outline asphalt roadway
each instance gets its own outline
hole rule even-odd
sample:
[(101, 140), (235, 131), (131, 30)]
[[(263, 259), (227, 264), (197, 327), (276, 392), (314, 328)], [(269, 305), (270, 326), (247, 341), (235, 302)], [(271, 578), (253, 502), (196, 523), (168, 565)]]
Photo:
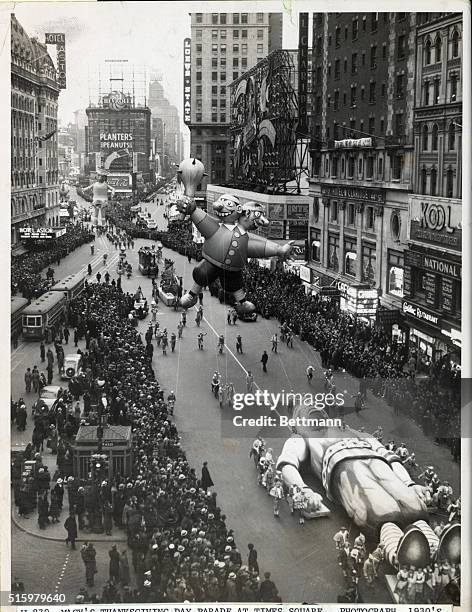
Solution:
[[(301, 527), (284, 504), (278, 519), (273, 518), (271, 497), (257, 484), (256, 469), (249, 455), (253, 440), (260, 432), (277, 457), (290, 433), (288, 427), (240, 428), (222, 426), (223, 420), (231, 421), (227, 408), (224, 415), (210, 391), (210, 380), (214, 370), (219, 370), (225, 382), (233, 382), (236, 392), (246, 391), (246, 371), (252, 370), (257, 387), (270, 391), (323, 392), (323, 377), (319, 355), (306, 343), (295, 338), (292, 349), (279, 342), (278, 354), (271, 353), (271, 336), (280, 330), (277, 321), (258, 318), (257, 322), (228, 325), (226, 319), (228, 308), (204, 292), (204, 321), (198, 330), (191, 312), (174, 354), (168, 349), (166, 357), (155, 345), (154, 368), (166, 394), (172, 389), (176, 395), (175, 421), (189, 460), (199, 474), (203, 461), (207, 461), (221, 507), (244, 559), (247, 555), (247, 543), (252, 542), (257, 550), (261, 572), (270, 571), (284, 602), (333, 602), (344, 589), (341, 571), (337, 563), (333, 535), (344, 524), (350, 524), (343, 510), (325, 500), (332, 513), (328, 517), (307, 521)], [(71, 602), (85, 581), (79, 554), (67, 551), (64, 544), (30, 535), (12, 526), (12, 574), (24, 580), (28, 592), (43, 592), (48, 584), (66, 594), (66, 601)], [(431, 463), (451, 482), (455, 492), (459, 490), (460, 476), (459, 466), (453, 462), (448, 449), (434, 445), (411, 420), (396, 416), (384, 402), (368, 395), (367, 408), (358, 415), (347, 414), (346, 423), (371, 432), (382, 424), (386, 438), (404, 442), (416, 455), (421, 466)], [(109, 254), (107, 266), (112, 277), (116, 277), (117, 252), (105, 237), (96, 239), (95, 257), (91, 257), (89, 244), (79, 248), (55, 267), (57, 279), (86, 268), (90, 261), (94, 266), (93, 277), (99, 269), (103, 273), (102, 256), (105, 251)], [(26, 367), (36, 364), (42, 369), (39, 357), (39, 342), (21, 343), (12, 354), (12, 397), (24, 395), (23, 375)], [(132, 279), (122, 278), (122, 289), (134, 293), (139, 285), (151, 302), (151, 282), (138, 272), (137, 249), (150, 241), (136, 240), (134, 249), (126, 254), (133, 267)], [(191, 271), (196, 263), (164, 248), (164, 256), (174, 260), (176, 273), (183, 278), (184, 288), (191, 286)], [(96, 544), (98, 567), (97, 593), (107, 577), (109, 544), (100, 542)], [(364, 601), (373, 603), (391, 601), (384, 582), (380, 578), (372, 589), (361, 588)], [(159, 326), (176, 332), (181, 314), (159, 303)], [(353, 395), (358, 389), (358, 381), (346, 373), (335, 373), (336, 388)], [(31, 428), (22, 434), (12, 427), (12, 448), (21, 448), (30, 440)], [(164, 207), (152, 203), (145, 205), (160, 227), (165, 229)], [(305, 369), (310, 362), (317, 370), (310, 386), (306, 380)], [(260, 362), (263, 349), (269, 353), (268, 372), (263, 374)], [(217, 337), (222, 333), (225, 337), (226, 347), (223, 355), (217, 354)], [(238, 333), (243, 337), (243, 355), (236, 355), (235, 340)], [(198, 331), (206, 332), (203, 352), (197, 349)], [(322, 492), (319, 483), (307, 475), (306, 480), (315, 489)], [(31, 559), (37, 559), (43, 571), (32, 571)], [(140, 329), (144, 332), (150, 320), (140, 321)], [(35, 400), (25, 397), (28, 409)], [(82, 205), (89, 205), (75, 195), (71, 194)], [(53, 384), (59, 384), (56, 370)], [(70, 352), (75, 351), (69, 339)], [(358, 535), (353, 527), (350, 535)]]

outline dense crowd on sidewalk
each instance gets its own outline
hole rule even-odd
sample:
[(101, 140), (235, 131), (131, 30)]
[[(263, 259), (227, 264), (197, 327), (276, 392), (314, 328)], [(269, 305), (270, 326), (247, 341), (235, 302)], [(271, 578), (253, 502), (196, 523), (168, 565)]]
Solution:
[(344, 369), (362, 380), (360, 385), (367, 385), (379, 396), (383, 397), (394, 409), (408, 415), (422, 425), (426, 434), (434, 437), (437, 443), (443, 441), (449, 445), (456, 459), (459, 451), (454, 439), (460, 436), (460, 373), (446, 357), (431, 365), (428, 378), (415, 377), (414, 357), (407, 353), (404, 346), (393, 342), (381, 327), (367, 324), (340, 310), (339, 305), (316, 295), (308, 296), (298, 276), (281, 270), (271, 271), (251, 262), (244, 271), (245, 283), (248, 297), (264, 317), (277, 317), (282, 324), (287, 324), (293, 332), (309, 342), (320, 354), (323, 366), (335, 369)]
[[(208, 470), (199, 476), (188, 462), (177, 430), (168, 411), (162, 388), (157, 379), (140, 333), (129, 322), (128, 315), (133, 308), (134, 297), (107, 283), (87, 284), (85, 291), (72, 302), (70, 319), (78, 333), (77, 341), (83, 333), (86, 340), (85, 378), (78, 387), (71, 383), (70, 396), (88, 395), (89, 409), (75, 415), (72, 399), (54, 414), (53, 431), (58, 433), (53, 444), (47, 444), (58, 456), (58, 472), (51, 477), (43, 463), (39, 445), (31, 450), (31, 458), (35, 463), (33, 476), (38, 482), (35, 491), (38, 507), (47, 527), (53, 506), (56, 520), (61, 520), (62, 499), (66, 490), (70, 515), (66, 520), (67, 541), (73, 549), (81, 529), (84, 534), (101, 531), (111, 534), (114, 528), (125, 530), (136, 578), (136, 589), (131, 591), (129, 577), (123, 580), (119, 571), (110, 572), (110, 579), (101, 597), (105, 602), (258, 601), (281, 601), (270, 576), (260, 579), (256, 553), (252, 544), (247, 555), (237, 547), (234, 534), (226, 525), (226, 518), (218, 504), (216, 492), (209, 491), (213, 485)], [(70, 444), (80, 424), (95, 423), (96, 411), (90, 410), (90, 396), (99, 402), (105, 396), (104, 409), (109, 423), (132, 426), (133, 471), (128, 477), (117, 473), (112, 482), (101, 470), (90, 474), (88, 480), (80, 480), (77, 474), (71, 475), (71, 461), (59, 460), (59, 447)], [(88, 545), (82, 552), (88, 590), (93, 587), (97, 564), (96, 555)], [(80, 592), (81, 603), (97, 599), (88, 593)], [(14, 491), (21, 515), (21, 491)]]
[(41, 274), (46, 267), (57, 262), (58, 266), (60, 261), (70, 253), (82, 245), (90, 242), (95, 239), (92, 231), (78, 224), (67, 228), (66, 233), (50, 242), (44, 242), (31, 247), (28, 252), (12, 258), (11, 265), (11, 291), (12, 295), (20, 294), (27, 299), (34, 299), (43, 294), (50, 287), (50, 280)]

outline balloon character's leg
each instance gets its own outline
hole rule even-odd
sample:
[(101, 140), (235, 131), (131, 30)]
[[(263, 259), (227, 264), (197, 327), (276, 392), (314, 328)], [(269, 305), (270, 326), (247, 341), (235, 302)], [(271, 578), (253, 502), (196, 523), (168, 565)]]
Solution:
[(182, 307), (189, 308), (193, 306), (197, 303), (199, 294), (204, 286), (208, 285), (218, 277), (218, 269), (213, 264), (203, 259), (194, 269), (192, 274), (194, 283), (191, 289), (179, 300)]

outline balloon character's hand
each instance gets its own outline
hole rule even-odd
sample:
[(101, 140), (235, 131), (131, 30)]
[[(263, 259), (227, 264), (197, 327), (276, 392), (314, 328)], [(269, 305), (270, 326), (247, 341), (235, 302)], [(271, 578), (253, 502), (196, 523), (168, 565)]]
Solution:
[(194, 212), (196, 208), (196, 204), (194, 200), (184, 195), (181, 195), (175, 204), (176, 207), (179, 212), (185, 215), (190, 215)]
[(292, 258), (293, 241), (291, 241), (279, 248), (278, 258), (283, 261), (285, 261)]

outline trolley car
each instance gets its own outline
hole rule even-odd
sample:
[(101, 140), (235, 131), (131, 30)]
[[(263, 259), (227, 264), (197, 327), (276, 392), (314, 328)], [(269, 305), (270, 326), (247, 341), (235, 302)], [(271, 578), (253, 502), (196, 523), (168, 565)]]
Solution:
[(155, 250), (155, 245), (150, 246), (152, 247), (146, 246), (141, 247), (138, 252), (139, 260), (139, 269), (141, 273), (152, 278), (156, 278), (158, 275), (158, 263), (160, 255), (159, 252)]

